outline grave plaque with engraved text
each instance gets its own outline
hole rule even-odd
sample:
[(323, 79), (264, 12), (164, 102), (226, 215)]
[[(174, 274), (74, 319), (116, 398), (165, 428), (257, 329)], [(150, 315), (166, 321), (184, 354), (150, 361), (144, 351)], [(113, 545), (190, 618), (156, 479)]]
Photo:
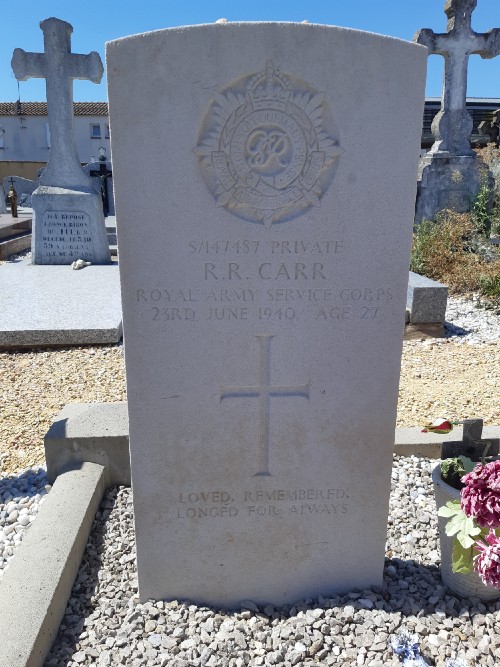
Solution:
[[(394, 39), (324, 26), (289, 24), (219, 24), (161, 31), (110, 43), (107, 52), (111, 129), (122, 288), (140, 598), (185, 598), (204, 603), (234, 606), (244, 599), (277, 604), (381, 583), (406, 292), (425, 74), (425, 49)], [(136, 197), (137, 163), (141, 165), (140, 197)], [(405, 143), (393, 146), (393, 136), (405, 136)], [(392, 114), (390, 127), (385, 121), (388, 105)]]
[(83, 255), (93, 257), (94, 252), (91, 223), (88, 214), (82, 211), (45, 211), (40, 225), (41, 247), (46, 257), (53, 257), (73, 261)]

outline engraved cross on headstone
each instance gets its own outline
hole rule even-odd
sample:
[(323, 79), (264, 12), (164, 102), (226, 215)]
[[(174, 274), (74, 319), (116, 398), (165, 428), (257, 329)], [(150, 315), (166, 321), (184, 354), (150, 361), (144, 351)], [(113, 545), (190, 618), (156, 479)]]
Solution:
[(477, 4), (477, 0), (446, 0), (444, 11), (448, 17), (447, 32), (443, 34), (436, 34), (430, 29), (422, 29), (415, 34), (413, 41), (425, 46), (429, 49), (429, 53), (442, 55), (445, 61), (443, 90), (440, 110), (433, 120), (432, 129), (435, 141), (430, 153), (448, 153), (452, 155), (472, 155), (469, 139), (472, 129), (472, 119), (466, 108), (467, 75), (468, 59), (471, 54), (478, 54), (484, 59), (491, 59), (500, 53), (500, 29), (493, 29), (485, 33), (476, 33), (471, 26), (471, 15)]
[(270, 375), (270, 349), (271, 341), (274, 336), (270, 335), (256, 335), (259, 345), (259, 381), (257, 385), (243, 386), (221, 386), (220, 401), (227, 398), (259, 397), (259, 434), (257, 464), (258, 469), (254, 476), (269, 476), (269, 437), (270, 415), (270, 397), (285, 397), (292, 396), (305, 398), (309, 400), (309, 382), (302, 385), (281, 385), (271, 384)]
[(73, 124), (73, 79), (90, 80), (95, 83), (100, 83), (103, 73), (103, 65), (98, 52), (92, 52), (87, 55), (71, 53), (71, 35), (73, 28), (69, 23), (55, 18), (50, 18), (39, 23), (44, 35), (44, 53), (29, 53), (17, 48), (13, 51), (12, 68), (17, 79), (23, 81), (33, 77), (46, 79), (46, 90), (51, 147), (47, 166), (41, 175), (39, 181), (40, 185), (51, 186), (78, 190), (83, 188), (90, 190), (90, 179), (82, 170), (76, 147)]

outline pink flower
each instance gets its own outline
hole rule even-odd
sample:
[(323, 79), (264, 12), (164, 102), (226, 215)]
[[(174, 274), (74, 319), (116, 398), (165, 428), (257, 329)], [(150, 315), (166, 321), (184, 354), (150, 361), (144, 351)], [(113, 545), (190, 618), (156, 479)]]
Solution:
[(478, 574), (485, 585), (500, 589), (500, 538), (496, 536), (492, 531), (484, 537), (488, 544), (486, 544), (479, 539), (474, 546), (480, 553), (473, 558), (474, 571)]
[(461, 506), (466, 515), (474, 518), (479, 527), (500, 528), (500, 459), (483, 465), (478, 463), (471, 472), (462, 477), (462, 481), (465, 485), (461, 492)]

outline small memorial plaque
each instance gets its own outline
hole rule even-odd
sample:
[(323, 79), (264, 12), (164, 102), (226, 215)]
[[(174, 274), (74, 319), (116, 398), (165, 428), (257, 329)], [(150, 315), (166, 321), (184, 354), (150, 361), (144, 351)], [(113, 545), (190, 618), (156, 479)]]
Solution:
[(72, 261), (81, 257), (93, 255), (93, 248), (90, 219), (86, 213), (78, 211), (45, 211), (42, 219), (41, 232), (43, 253), (48, 257), (55, 257)]

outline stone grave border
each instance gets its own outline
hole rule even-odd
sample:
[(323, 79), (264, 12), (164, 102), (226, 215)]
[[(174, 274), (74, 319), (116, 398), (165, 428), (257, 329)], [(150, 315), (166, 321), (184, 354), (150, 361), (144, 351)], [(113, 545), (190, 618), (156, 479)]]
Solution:
[[(57, 635), (92, 527), (93, 520), (107, 488), (116, 484), (130, 486), (130, 466), (128, 446), (128, 414), (126, 402), (109, 404), (101, 403), (69, 404), (64, 407), (45, 436), (45, 447), (48, 477), (53, 486), (34, 523), (19, 548), (0, 585), (0, 608), (9, 609), (10, 613), (0, 616), (0, 636), (4, 637), (0, 667), (41, 667)], [(458, 427), (450, 434), (422, 433), (420, 428), (396, 428), (394, 452), (399, 455), (439, 459), (442, 443), (462, 439), (462, 427)], [(485, 426), (482, 437), (489, 439), (500, 437), (500, 426)], [(23, 625), (18, 623), (19, 617), (24, 619)]]

